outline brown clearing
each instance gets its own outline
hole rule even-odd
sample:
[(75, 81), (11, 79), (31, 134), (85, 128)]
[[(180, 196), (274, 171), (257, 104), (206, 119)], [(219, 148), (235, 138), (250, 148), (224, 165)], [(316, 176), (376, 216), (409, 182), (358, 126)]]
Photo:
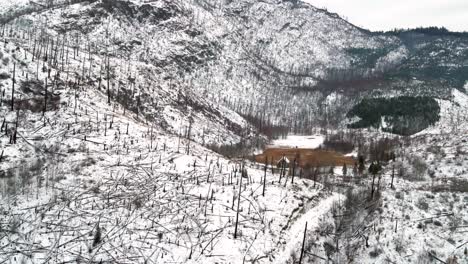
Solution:
[(255, 161), (261, 163), (265, 163), (266, 159), (268, 159), (267, 163), (276, 165), (283, 157), (287, 157), (291, 163), (295, 158), (299, 166), (303, 168), (310, 167), (319, 167), (342, 166), (345, 164), (348, 166), (354, 166), (356, 161), (351, 157), (348, 157), (336, 152), (316, 149), (287, 148), (270, 148), (265, 150), (262, 154), (255, 156)]

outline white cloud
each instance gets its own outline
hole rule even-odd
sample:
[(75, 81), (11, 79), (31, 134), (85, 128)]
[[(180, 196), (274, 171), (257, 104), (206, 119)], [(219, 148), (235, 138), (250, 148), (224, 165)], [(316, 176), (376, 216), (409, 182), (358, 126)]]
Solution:
[(453, 31), (468, 31), (468, 0), (462, 0), (383, 0), (302, 0), (320, 8), (326, 7), (330, 12), (337, 13), (355, 25), (372, 30), (390, 30), (396, 28), (412, 28), (422, 26), (443, 26)]

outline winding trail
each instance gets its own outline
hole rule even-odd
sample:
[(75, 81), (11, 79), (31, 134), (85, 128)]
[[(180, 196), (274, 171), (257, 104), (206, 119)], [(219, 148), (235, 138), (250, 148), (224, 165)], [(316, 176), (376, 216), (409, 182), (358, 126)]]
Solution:
[[(344, 199), (343, 195), (337, 193), (333, 193), (332, 195), (319, 202), (318, 204), (311, 208), (304, 214), (295, 221), (290, 228), (283, 233), (282, 237), (284, 237), (287, 239), (287, 243), (283, 247), (279, 248), (277, 252), (274, 253), (276, 257), (273, 263), (278, 264), (283, 264), (287, 263), (291, 256), (291, 252), (300, 250), (302, 244), (304, 228), (307, 221), (308, 223), (308, 232), (315, 229), (319, 224), (319, 218), (323, 215), (330, 211), (334, 202), (340, 199)], [(306, 207), (310, 204), (306, 205)]]

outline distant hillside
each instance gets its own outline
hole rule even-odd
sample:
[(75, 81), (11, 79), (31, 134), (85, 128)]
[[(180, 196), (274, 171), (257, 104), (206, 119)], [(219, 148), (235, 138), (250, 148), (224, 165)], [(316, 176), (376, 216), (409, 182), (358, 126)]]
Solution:
[[(198, 109), (211, 120), (218, 119), (220, 124), (228, 123), (235, 134), (245, 133), (232, 120), (235, 111), (250, 120), (288, 128), (295, 132), (307, 131), (314, 126), (342, 126), (347, 112), (363, 98), (403, 96), (421, 96), (449, 99), (454, 88), (466, 93), (464, 86), (468, 77), (468, 39), (465, 33), (454, 33), (442, 28), (425, 28), (387, 32), (371, 32), (353, 25), (334, 14), (299, 1), (268, 0), (264, 1), (248, 0), (227, 1), (221, 0), (170, 1), (166, 0), (150, 1), (135, 0), (69, 1), (26, 2), (18, 0), (5, 5), (0, 17), (9, 22), (3, 28), (3, 35), (20, 30), (41, 32), (40, 38), (73, 39), (74, 45), (91, 47), (99, 56), (125, 59), (138, 83), (125, 85), (140, 93), (140, 108), (150, 117), (157, 118), (169, 131), (177, 132), (179, 126), (172, 122), (171, 113), (161, 111), (162, 105), (147, 100), (165, 95), (149, 96), (155, 87), (181, 95), (186, 92), (184, 106), (189, 104)], [(226, 119), (226, 111), (211, 109), (210, 104), (222, 106), (232, 111)], [(121, 102), (136, 110), (136, 100)], [(190, 110), (186, 108), (181, 113), (187, 114)], [(47, 16), (47, 24), (42, 20)], [(99, 76), (95, 76), (95, 84)]]

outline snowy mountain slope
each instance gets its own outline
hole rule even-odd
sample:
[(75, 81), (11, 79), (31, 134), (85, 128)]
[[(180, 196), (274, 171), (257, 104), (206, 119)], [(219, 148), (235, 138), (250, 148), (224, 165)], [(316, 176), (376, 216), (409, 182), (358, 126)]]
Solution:
[[(330, 193), (331, 188), (359, 187), (365, 191), (362, 200), (366, 200), (372, 177), (365, 176), (354, 186), (347, 182), (340, 182), (340, 172), (323, 178), (324, 185), (303, 179), (280, 178), (277, 171), (264, 173), (262, 165), (246, 162), (247, 178), (241, 177), (241, 160), (228, 160), (204, 147), (213, 144), (231, 146), (256, 136), (256, 132), (240, 114), (261, 117), (301, 132), (310, 132), (311, 127), (340, 124), (350, 109), (364, 97), (394, 97), (404, 95), (436, 95), (441, 117), (435, 125), (408, 139), (417, 142), (401, 152), (394, 164), (410, 172), (398, 178), (395, 191), (388, 187), (391, 166), (386, 167), (382, 182), (383, 205), (373, 212), (358, 236), (351, 236), (359, 246), (353, 253), (364, 263), (394, 260), (400, 263), (422, 261), (434, 250), (440, 258), (463, 257), (463, 251), (451, 248), (464, 243), (457, 226), (466, 224), (465, 195), (446, 197), (459, 181), (466, 178), (466, 95), (458, 84), (465, 76), (459, 65), (464, 58), (464, 40), (456, 38), (451, 42), (441, 35), (436, 45), (428, 46), (424, 33), (420, 44), (413, 45), (404, 38), (393, 34), (374, 34), (353, 26), (337, 16), (301, 3), (271, 0), (207, 1), (135, 1), (51, 1), (52, 7), (14, 0), (6, 4), (22, 14), (2, 27), (0, 75), (2, 129), (1, 143), (0, 262), (102, 262), (132, 263), (153, 262), (222, 263), (257, 262), (293, 263), (299, 253), (304, 222), (310, 221), (306, 236), (309, 255), (304, 259), (309, 262), (343, 258), (347, 250), (335, 237), (344, 196)], [(426, 78), (433, 73), (414, 71), (433, 50), (445, 47), (451, 43), (446, 52), (434, 53), (434, 61), (427, 61), (429, 66), (439, 62), (448, 70), (436, 78)], [(438, 222), (424, 222), (425, 233), (418, 232), (418, 220), (441, 215), (448, 203), (458, 215)], [(409, 179), (415, 171), (411, 164), (420, 165), (420, 159), (430, 164), (420, 183)], [(358, 132), (370, 139), (397, 137), (371, 129)], [(428, 208), (418, 200), (442, 188)], [(240, 219), (238, 236), (234, 238), (237, 211)], [(395, 218), (405, 227), (393, 231)], [(382, 232), (372, 231), (372, 224), (383, 227)], [(396, 192), (408, 193), (403, 200)], [(409, 75), (400, 75), (407, 66)], [(373, 254), (383, 247), (384, 254)], [(428, 180), (430, 170), (436, 178)], [(443, 231), (444, 240), (436, 238)], [(365, 240), (374, 246), (368, 249)]]
[[(140, 263), (146, 261), (212, 263), (243, 259), (269, 263), (281, 249), (283, 241), (298, 234), (282, 227), (285, 222), (293, 223), (300, 216), (303, 205), (313, 209), (317, 203), (325, 215), (333, 197), (320, 206), (320, 200), (328, 195), (319, 184), (313, 189), (307, 181), (298, 178), (293, 185), (288, 177), (279, 184), (275, 175), (267, 174), (266, 197), (261, 196), (264, 174), (249, 164), (241, 191), (238, 239), (232, 239), (240, 178), (240, 165), (229, 161), (202, 147), (199, 143), (237, 141), (240, 134), (227, 121), (247, 126), (244, 120), (229, 110), (209, 104), (183, 87), (179, 80), (153, 88), (161, 76), (160, 67), (126, 59), (124, 54), (115, 53), (120, 45), (98, 40), (78, 46), (73, 45), (74, 37), (71, 33), (63, 41), (55, 34), (65, 23), (61, 17), (86, 17), (87, 8), (79, 4), (68, 7), (65, 14), (55, 10), (46, 11), (48, 37), (28, 26), (24, 32), (11, 27), (4, 36), (5, 43), (1, 49), (2, 61), (2, 114), (4, 118), (1, 141), (2, 191), (1, 215), (2, 233), (2, 259), (15, 263), (34, 263), (38, 261), (50, 263), (92, 261)], [(16, 25), (39, 19), (35, 13), (18, 20)], [(118, 35), (121, 27), (111, 29)], [(76, 25), (84, 26), (84, 21), (78, 20)], [(99, 52), (91, 51), (100, 47), (104, 49)]]
[[(431, 263), (439, 259), (447, 262), (462, 263), (467, 261), (466, 240), (464, 235), (468, 221), (467, 208), (467, 186), (468, 172), (466, 168), (468, 164), (468, 146), (467, 142), (468, 122), (467, 116), (468, 110), (468, 96), (454, 88), (449, 100), (438, 100), (441, 110), (440, 114), (441, 118), (436, 124), (412, 136), (409, 144), (401, 148), (397, 159), (387, 165), (385, 170), (382, 174), (381, 184), (385, 186), (382, 193), (383, 200), (382, 209), (375, 213), (367, 223), (369, 228), (374, 228), (373, 234), (367, 238), (367, 242), (361, 244), (355, 258), (361, 263), (384, 263), (389, 260), (395, 263)], [(393, 137), (389, 133), (385, 137)], [(389, 187), (393, 182), (393, 188)]]
[[(87, 1), (70, 6), (60, 6), (52, 10), (25, 16), (13, 23), (34, 24), (47, 16), (47, 29), (51, 35), (70, 35), (80, 39), (83, 50), (90, 43), (95, 52), (101, 49), (101, 55), (110, 54), (137, 63), (150, 65), (154, 71), (150, 74), (157, 86), (181, 89), (188, 87), (198, 95), (190, 97), (207, 99), (208, 104), (222, 105), (241, 114), (269, 120), (274, 123), (307, 130), (315, 123), (340, 124), (349, 110), (363, 97), (402, 95), (448, 98), (452, 88), (463, 89), (464, 82), (467, 78), (463, 64), (466, 59), (464, 52), (466, 44), (465, 38), (442, 34), (436, 37), (426, 33), (403, 32), (391, 34), (372, 33), (354, 26), (336, 15), (300, 2), (271, 0), (258, 2), (250, 0), (234, 1), (203, 0), (193, 1)], [(332, 92), (341, 94), (342, 101), (339, 108), (323, 109), (325, 97)], [(145, 73), (135, 72), (137, 80), (146, 79)], [(146, 109), (157, 107), (148, 102), (142, 102)], [(142, 100), (148, 98), (146, 90), (141, 96)], [(173, 132), (177, 130), (176, 126), (169, 125)], [(438, 50), (445, 50), (445, 55)]]
[[(235, 1), (225, 5), (220, 4), (221, 14), (216, 13), (220, 19), (227, 19), (228, 29), (235, 32), (226, 36), (227, 40), (223, 40), (224, 48), (221, 60), (210, 62), (207, 72), (195, 79), (201, 81), (211, 79), (209, 86), (197, 85), (202, 94), (212, 95), (212, 100), (225, 104), (243, 113), (254, 114), (265, 111), (275, 122), (290, 124), (291, 120), (307, 117), (309, 124), (321, 117), (314, 108), (313, 112), (304, 105), (320, 106), (323, 96), (312, 89), (298, 89), (294, 87), (309, 87), (316, 84), (318, 78), (322, 78), (328, 68), (341, 68), (351, 64), (352, 57), (345, 51), (350, 48), (361, 48), (376, 49), (387, 46), (391, 43), (399, 43), (395, 37), (371, 37), (338, 17), (331, 16), (323, 11), (304, 4), (296, 8), (289, 1)], [(236, 96), (239, 94), (247, 94), (248, 96)]]
[[(48, 18), (42, 25), (49, 34), (47, 38), (41, 33), (28, 40), (27, 48), (32, 51), (36, 41), (56, 40), (62, 47), (61, 58), (69, 56), (62, 51), (64, 44), (74, 49), (73, 60), (76, 59), (75, 74), (81, 73), (87, 77), (86, 82), (104, 86), (110, 85), (112, 94), (120, 103), (134, 112), (141, 112), (147, 117), (158, 121), (159, 125), (172, 133), (181, 134), (187, 129), (189, 123), (188, 116), (191, 116), (195, 135), (194, 139), (203, 144), (221, 143), (226, 144), (238, 142), (240, 134), (249, 133), (248, 125), (236, 114), (226, 108), (215, 106), (195, 94), (189, 89), (191, 80), (184, 73), (212, 56), (204, 50), (206, 40), (203, 36), (193, 39), (189, 35), (196, 33), (192, 31), (182, 8), (170, 2), (160, 5), (148, 5), (139, 6), (123, 2), (107, 6), (107, 2), (97, 2), (93, 3), (82, 3), (50, 10), (36, 14), (27, 15), (15, 22), (24, 24), (29, 32), (36, 29), (34, 21), (42, 21), (43, 16)], [(139, 16), (142, 21), (154, 23), (158, 22), (171, 25), (180, 29), (174, 32), (167, 31), (165, 26), (148, 27), (129, 18), (125, 12)], [(153, 36), (158, 36), (158, 41), (152, 41)], [(181, 47), (175, 50), (167, 47)], [(110, 74), (106, 75), (109, 67)]]
[[(335, 196), (322, 200), (331, 194), (319, 184), (313, 188), (308, 180), (287, 177), (278, 182), (278, 174), (265, 173), (249, 162), (245, 166), (244, 178), (241, 174), (241, 161), (230, 161), (210, 151), (188, 138), (171, 135), (165, 128), (130, 111), (114, 101), (108, 104), (107, 94), (93, 87), (93, 83), (77, 85), (61, 80), (67, 76), (62, 74), (56, 78), (48, 78), (49, 70), (35, 72), (38, 60), (32, 62), (32, 54), (22, 49), (16, 50), (17, 43), (11, 42), (1, 48), (3, 71), (16, 76), (16, 86), (12, 112), (8, 95), (13, 93), (11, 78), (2, 80), (3, 97), (0, 111), (4, 118), (0, 142), (2, 149), (0, 178), (2, 198), (0, 203), (1, 249), (0, 260), (15, 263), (49, 263), (98, 261), (119, 263), (164, 262), (204, 263), (235, 262), (241, 259), (269, 264), (283, 249), (282, 242), (299, 235), (282, 224), (287, 222), (293, 224), (301, 219), (302, 209), (305, 205), (312, 210), (317, 207), (316, 215), (326, 214)], [(236, 212), (239, 212), (238, 238), (233, 240)], [(50, 76), (56, 76), (58, 69), (51, 66)], [(71, 59), (69, 69), (81, 63)], [(75, 81), (82, 81), (78, 72)], [(47, 80), (47, 85), (39, 80)], [(264, 185), (266, 193), (262, 195)]]
[[(215, 60), (208, 63), (210, 70), (196, 79), (201, 83), (194, 88), (201, 88), (201, 93), (209, 95), (216, 102), (225, 104), (239, 112), (273, 120), (280, 124), (286, 124), (290, 127), (300, 126), (305, 127), (312, 123), (323, 123), (324, 118), (334, 124), (340, 123), (346, 113), (363, 97), (386, 96), (427, 96), (448, 99), (452, 88), (463, 89), (459, 82), (468, 79), (467, 72), (463, 65), (466, 58), (466, 39), (462, 37), (454, 37), (449, 34), (442, 34), (435, 39), (429, 34), (419, 34), (417, 45), (411, 35), (375, 34), (355, 27), (338, 17), (300, 2), (296, 5), (289, 1), (234, 1), (227, 4), (218, 3), (214, 12), (220, 21), (227, 20), (227, 30), (235, 33), (226, 33), (226, 38), (231, 35), (231, 41), (223, 39), (224, 48), (221, 60)], [(336, 91), (342, 99), (337, 109), (321, 109), (327, 95)], [(443, 49), (447, 55), (437, 56), (430, 55), (436, 49)], [(336, 120), (324, 116), (324, 112), (329, 112)], [(202, 85), (205, 79), (210, 79), (210, 86)], [(237, 96), (245, 93), (249, 96)]]
[(468, 123), (467, 112), (468, 114), (468, 96), (458, 90), (454, 89), (453, 88), (452, 93), (450, 100), (438, 100), (439, 104), (441, 107), (440, 120), (432, 127), (426, 129), (415, 135), (436, 134), (448, 134), (452, 133), (457, 134), (462, 133), (468, 129), (467, 125)]

